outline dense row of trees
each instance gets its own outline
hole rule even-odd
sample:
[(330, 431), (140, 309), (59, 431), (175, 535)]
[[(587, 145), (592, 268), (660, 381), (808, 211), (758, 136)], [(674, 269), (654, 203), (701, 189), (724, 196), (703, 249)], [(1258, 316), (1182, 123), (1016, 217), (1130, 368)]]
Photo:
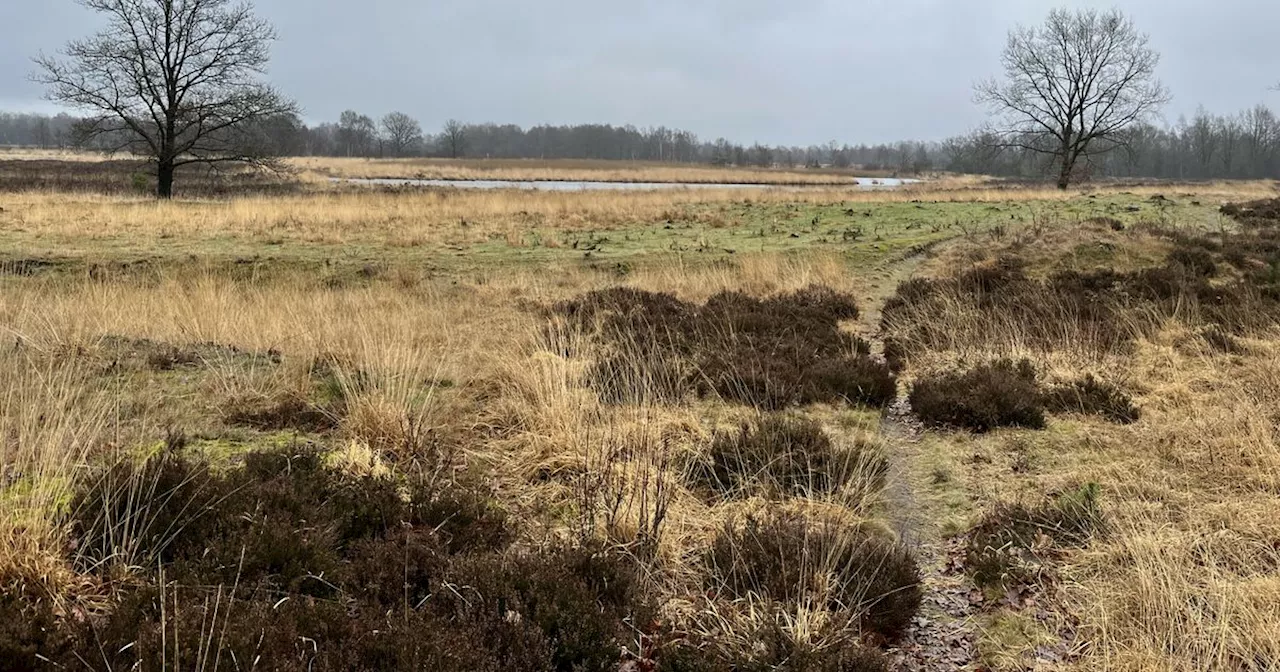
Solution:
[[(404, 113), (391, 113), (378, 120), (350, 111), (337, 122), (306, 126), (297, 117), (273, 119), (263, 124), (263, 134), (281, 154), (301, 156), (401, 156), (619, 159), (754, 166), (814, 167), (855, 167), (909, 174), (941, 170), (1038, 179), (1054, 169), (1053, 158), (1033, 151), (1002, 148), (999, 141), (980, 132), (937, 143), (908, 142), (850, 146), (833, 142), (809, 147), (747, 146), (722, 139), (709, 143), (686, 131), (602, 125), (520, 127), (515, 125), (447, 123), (438, 134), (425, 133), (418, 122)], [(1192, 179), (1227, 178), (1280, 178), (1280, 118), (1264, 104), (1235, 115), (1215, 115), (1203, 110), (1168, 127), (1142, 123), (1127, 130), (1126, 146), (1104, 155), (1089, 157), (1077, 170), (1078, 176), (1150, 177)], [(52, 148), (72, 146), (77, 118), (67, 115), (14, 114), (0, 112), (0, 145)]]
[[(256, 121), (257, 131), (277, 153), (296, 156), (406, 157), (413, 156), (451, 157), (631, 160), (749, 166), (849, 167), (917, 173), (945, 166), (934, 164), (939, 145), (918, 142), (849, 146), (833, 142), (808, 147), (744, 145), (722, 138), (713, 142), (705, 141), (692, 132), (664, 127), (646, 128), (592, 124), (565, 126), (542, 125), (526, 128), (510, 124), (465, 124), (451, 119), (437, 134), (425, 133), (416, 119), (397, 111), (378, 119), (355, 111), (346, 111), (336, 121), (307, 126), (295, 114)], [(0, 113), (0, 146), (68, 147), (76, 143), (76, 118), (66, 115), (12, 114)], [(105, 148), (105, 143), (89, 143), (90, 148)]]

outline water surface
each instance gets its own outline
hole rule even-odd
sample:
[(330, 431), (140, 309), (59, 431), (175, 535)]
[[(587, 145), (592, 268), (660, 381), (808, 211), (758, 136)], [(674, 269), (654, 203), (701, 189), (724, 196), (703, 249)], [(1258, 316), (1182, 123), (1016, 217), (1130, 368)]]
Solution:
[(795, 185), (727, 183), (659, 182), (648, 182), (520, 180), (473, 180), (370, 178), (330, 178), (335, 182), (372, 185), (444, 187), (485, 190), (511, 189), (543, 191), (619, 191), (685, 189), (786, 189), (790, 190), (825, 189), (849, 187), (863, 189), (891, 189), (918, 182), (919, 180), (892, 178), (851, 178), (848, 183), (816, 185)]

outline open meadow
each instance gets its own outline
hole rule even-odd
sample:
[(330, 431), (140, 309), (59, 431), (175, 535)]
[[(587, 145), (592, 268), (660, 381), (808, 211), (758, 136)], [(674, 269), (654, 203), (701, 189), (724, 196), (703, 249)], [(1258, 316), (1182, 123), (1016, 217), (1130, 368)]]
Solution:
[[(862, 191), (837, 184), (853, 174), (526, 162), (323, 160), (285, 177), (238, 173), (180, 181), (177, 199), (162, 202), (137, 193), (128, 166), (45, 155), (0, 158), (0, 669), (307, 669), (814, 670), (1262, 670), (1280, 667), (1280, 203), (1275, 182), (1098, 183), (1064, 191), (950, 176), (895, 190)], [(340, 186), (327, 177), (428, 177), (761, 183), (760, 189), (566, 193)]]

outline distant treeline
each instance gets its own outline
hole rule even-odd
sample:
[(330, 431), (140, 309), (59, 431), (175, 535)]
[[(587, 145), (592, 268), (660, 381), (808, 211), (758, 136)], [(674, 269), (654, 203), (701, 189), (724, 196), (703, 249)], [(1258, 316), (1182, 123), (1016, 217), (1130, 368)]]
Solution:
[[(936, 169), (937, 143), (906, 142), (878, 145), (842, 145), (835, 142), (807, 147), (744, 145), (723, 138), (705, 142), (692, 132), (664, 127), (648, 128), (602, 124), (521, 127), (517, 125), (447, 123), (438, 134), (424, 133), (416, 121), (402, 113), (392, 113), (380, 120), (348, 110), (339, 121), (308, 126), (297, 118), (275, 118), (259, 129), (276, 153), (287, 156), (500, 158), (625, 160), (765, 167), (829, 167), (915, 173)], [(0, 112), (0, 145), (58, 148), (77, 147), (75, 128), (77, 119), (68, 115), (13, 114)]]
[[(1135, 126), (1127, 132), (1126, 145), (1092, 160), (1081, 177), (1144, 177), (1174, 179), (1280, 179), (1280, 120), (1269, 107), (1261, 105), (1231, 116), (1213, 115), (1201, 109), (1190, 120), (1180, 119), (1174, 126), (1163, 128), (1147, 124)], [(992, 134), (977, 132), (943, 142), (937, 152), (948, 169), (959, 172), (1018, 177), (1039, 177), (1045, 175), (1050, 158), (1032, 151), (1004, 149)]]
[[(688, 131), (663, 127), (647, 128), (595, 124), (522, 127), (516, 125), (447, 123), (438, 134), (424, 133), (416, 120), (397, 112), (377, 120), (350, 110), (337, 121), (308, 126), (297, 118), (275, 118), (258, 129), (276, 152), (285, 156), (423, 157), (633, 160), (744, 166), (805, 168), (834, 167), (916, 174), (936, 170), (1028, 178), (1041, 178), (1049, 168), (1046, 157), (1030, 151), (1002, 148), (994, 135), (978, 132), (937, 143), (907, 141), (877, 145), (829, 143), (804, 147), (742, 145), (722, 138), (709, 142)], [(1094, 159), (1083, 177), (1145, 177), (1183, 179), (1256, 178), (1280, 179), (1280, 120), (1270, 108), (1260, 105), (1233, 116), (1213, 115), (1203, 110), (1166, 128), (1143, 124), (1130, 131), (1128, 146)], [(0, 112), (0, 145), (52, 148), (76, 146), (76, 118), (68, 115), (14, 114)]]

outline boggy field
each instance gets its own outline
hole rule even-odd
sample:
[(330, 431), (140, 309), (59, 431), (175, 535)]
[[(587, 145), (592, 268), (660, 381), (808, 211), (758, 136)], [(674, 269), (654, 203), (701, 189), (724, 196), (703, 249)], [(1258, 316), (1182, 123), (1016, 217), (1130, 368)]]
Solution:
[(78, 188), (33, 187), (43, 168), (0, 180), (0, 537), (0, 669), (944, 670), (991, 669), (1265, 670), (1280, 666), (1280, 416), (1280, 210), (1272, 184), (1124, 185), (1063, 194), (962, 180), (873, 194), (845, 190), (560, 194), (335, 188), (305, 182), (246, 194), (226, 185), (164, 204), (92, 186), (117, 180), (63, 165), (88, 176)]

